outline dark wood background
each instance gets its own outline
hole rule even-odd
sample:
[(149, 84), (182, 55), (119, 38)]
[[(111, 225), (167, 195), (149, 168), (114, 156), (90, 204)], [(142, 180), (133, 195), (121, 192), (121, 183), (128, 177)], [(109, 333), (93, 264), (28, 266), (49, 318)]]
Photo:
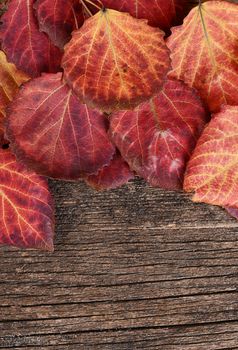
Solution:
[(225, 350), (238, 349), (238, 222), (228, 216), (224, 210), (214, 207), (192, 203), (186, 195), (153, 189), (140, 180), (136, 180), (121, 189), (103, 193), (97, 193), (81, 184), (55, 182), (51, 184), (55, 195), (57, 208), (57, 231), (55, 252), (53, 254), (4, 248), (0, 248), (0, 349), (64, 349), (121, 350), (146, 349), (175, 350)]

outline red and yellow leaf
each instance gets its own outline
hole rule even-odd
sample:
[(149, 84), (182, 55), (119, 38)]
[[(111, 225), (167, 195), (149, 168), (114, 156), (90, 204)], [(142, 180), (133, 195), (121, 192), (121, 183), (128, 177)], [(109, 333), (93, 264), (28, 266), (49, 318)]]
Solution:
[(64, 69), (64, 78), (83, 102), (107, 112), (118, 109), (127, 109), (132, 108), (141, 102), (149, 98), (160, 90), (169, 67), (169, 52), (164, 42), (163, 36), (163, 32), (157, 28), (153, 28), (147, 25), (146, 21), (133, 18), (128, 14), (122, 13), (112, 10), (102, 10), (86, 21), (80, 30), (73, 32), (73, 36), (71, 40), (65, 47), (65, 52), (62, 62), (62, 66)]
[(95, 110), (90, 109), (85, 105), (81, 104), (66, 84), (62, 82), (62, 73), (55, 74), (45, 74), (41, 77), (32, 80), (28, 83), (24, 85), (20, 92), (10, 106), (7, 122), (7, 136), (19, 160), (23, 161), (40, 173), (51, 177), (63, 179), (77, 179), (86, 173), (89, 174), (95, 174), (104, 166), (109, 164), (115, 152), (115, 148), (110, 141), (107, 132), (107, 121), (103, 114)]
[(4, 136), (5, 128), (4, 124), (6, 113), (6, 108), (10, 101), (12, 101), (18, 91), (21, 84), (29, 80), (29, 77), (24, 73), (16, 69), (15, 65), (7, 62), (5, 54), (0, 50), (0, 146), (4, 141)]
[(6, 54), (9, 61), (14, 63), (18, 69), (23, 71), (32, 77), (38, 76), (43, 72), (57, 72), (60, 68), (60, 63), (62, 55), (61, 51), (59, 49), (52, 45), (46, 34), (40, 32), (38, 28), (37, 21), (34, 15), (33, 8), (34, 0), (12, 0), (9, 4), (8, 10), (1, 18), (2, 23), (1, 30), (2, 49)]
[(46, 33), (54, 44), (55, 45), (60, 48), (63, 49), (64, 46), (70, 39), (71, 32), (79, 27), (83, 24), (84, 19), (81, 5), (79, 0), (37, 0), (34, 6), (35, 8), (40, 30)]
[(0, 238), (0, 244), (9, 245), (25, 248), (31, 248), (53, 251), (54, 221), (54, 211), (52, 198), (49, 192), (46, 180), (29, 170), (23, 165), (17, 162), (14, 155), (8, 150), (1, 150), (0, 153)]
[(238, 208), (238, 106), (224, 106), (221, 111), (215, 115), (199, 140), (191, 159), (188, 164), (184, 184), (184, 190), (188, 192), (194, 192), (193, 200), (196, 202), (201, 202), (228, 207)]
[(120, 154), (117, 153), (112, 160), (109, 165), (102, 168), (97, 175), (90, 175), (85, 179), (88, 184), (93, 188), (99, 191), (104, 190), (114, 189), (119, 187), (125, 184), (130, 180), (134, 178), (134, 173), (130, 169), (127, 163), (123, 159)]
[[(118, 11), (130, 13), (133, 17), (141, 19), (147, 19), (149, 25), (160, 28), (165, 31), (169, 30), (173, 24), (175, 24), (182, 15), (186, 13), (187, 6), (188, 0), (130, 0), (101, 0), (102, 4), (107, 8), (113, 9)], [(89, 8), (93, 10), (93, 7)]]
[(237, 40), (238, 34), (238, 5), (224, 1), (208, 1), (193, 9), (184, 21), (183, 25), (177, 28), (174, 28), (171, 36), (168, 40), (168, 45), (171, 51), (172, 65), (173, 69), (169, 76), (185, 81), (188, 85), (197, 89), (203, 99), (207, 104), (212, 112), (219, 111), (221, 104), (229, 104), (233, 105), (237, 104), (238, 84), (238, 44)]
[(142, 104), (133, 111), (124, 111), (116, 113), (111, 116), (111, 137), (120, 151), (123, 157), (134, 171), (139, 175), (146, 179), (151, 185), (171, 189), (177, 189), (181, 188), (186, 164), (205, 124), (206, 116), (203, 106), (195, 91), (178, 81), (167, 81), (162, 91), (150, 101)]

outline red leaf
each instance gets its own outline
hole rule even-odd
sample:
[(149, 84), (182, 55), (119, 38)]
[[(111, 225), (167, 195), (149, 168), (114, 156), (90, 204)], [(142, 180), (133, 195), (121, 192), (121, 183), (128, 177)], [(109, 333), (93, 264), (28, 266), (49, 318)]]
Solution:
[(158, 186), (169, 189), (177, 189), (181, 188), (186, 164), (188, 160), (205, 123), (206, 114), (200, 100), (196, 95), (195, 91), (178, 81), (167, 81), (162, 91), (149, 102), (142, 104), (133, 111), (122, 111), (111, 116), (111, 135), (113, 140), (120, 151), (123, 157), (128, 163), (132, 169), (154, 186)]
[(130, 169), (128, 165), (119, 154), (116, 154), (109, 165), (101, 169), (97, 175), (91, 175), (86, 178), (86, 182), (92, 187), (97, 190), (103, 190), (114, 189), (121, 186), (125, 184), (130, 180), (134, 178), (134, 173)]
[(238, 209), (236, 208), (227, 207), (225, 208), (229, 215), (233, 217), (238, 220)]
[[(164, 31), (168, 31), (171, 27), (173, 25), (177, 24), (177, 20), (186, 13), (186, 7), (188, 0), (131, 0), (102, 0), (103, 5), (107, 8), (110, 8), (118, 11), (130, 13), (133, 17), (143, 19), (148, 19), (148, 24), (152, 26), (158, 27), (164, 30)], [(89, 8), (93, 10), (93, 6)]]
[(34, 248), (53, 251), (54, 222), (54, 213), (52, 199), (48, 189), (46, 180), (29, 170), (23, 165), (17, 162), (14, 155), (8, 150), (0, 150), (0, 176), (1, 180), (0, 185), (0, 244), (4, 244), (27, 248)]
[(173, 69), (170, 73), (171, 77), (182, 80), (190, 86), (198, 90), (201, 96), (212, 112), (217, 112), (223, 104), (237, 105), (238, 83), (238, 63), (237, 59), (238, 51), (238, 44), (237, 40), (238, 32), (238, 5), (224, 1), (206, 1), (191, 11), (184, 21), (183, 25), (176, 27), (172, 30), (172, 34), (168, 39), (168, 45), (171, 51), (172, 65)]
[(9, 5), (8, 10), (2, 17), (1, 19), (3, 23), (1, 28), (2, 50), (6, 53), (8, 60), (14, 63), (16, 67), (33, 77), (39, 76), (43, 72), (57, 72), (60, 68), (60, 63), (62, 54), (59, 49), (51, 44), (47, 36), (43, 33), (39, 32), (36, 19), (33, 12), (33, 4), (34, 0), (12, 0)]
[(122, 13), (113, 10), (99, 11), (97, 14), (86, 21), (80, 30), (74, 32), (71, 40), (65, 47), (65, 51), (62, 62), (62, 66), (64, 69), (64, 77), (75, 92), (82, 102), (106, 112), (122, 109), (130, 109), (154, 95), (160, 90), (162, 86), (170, 65), (169, 52), (165, 44), (163, 37), (163, 33), (160, 29), (151, 27), (146, 24), (144, 20), (138, 20), (132, 17), (128, 14)]
[(224, 106), (219, 113), (215, 114), (209, 124), (205, 129), (188, 164), (184, 184), (184, 190), (188, 192), (194, 192), (193, 201), (198, 202), (203, 202), (224, 207), (229, 207), (238, 208), (238, 184), (237, 180), (238, 166), (238, 106)]
[(107, 134), (107, 121), (103, 114), (95, 110), (89, 109), (86, 105), (82, 105), (66, 84), (62, 82), (62, 73), (56, 74), (45, 74), (41, 77), (31, 80), (29, 83), (25, 84), (11, 105), (8, 116), (7, 135), (16, 154), (20, 160), (24, 161), (40, 173), (51, 177), (63, 179), (77, 179), (86, 173), (91, 174), (97, 173), (102, 167), (109, 164), (115, 152), (115, 148), (110, 141)]
[(35, 7), (40, 29), (40, 30), (47, 33), (52, 42), (58, 47), (62, 49), (66, 43), (70, 40), (70, 35), (72, 31), (76, 29), (76, 21), (79, 28), (83, 23), (84, 19), (82, 10), (82, 6), (80, 5), (79, 0), (37, 0), (34, 6)]

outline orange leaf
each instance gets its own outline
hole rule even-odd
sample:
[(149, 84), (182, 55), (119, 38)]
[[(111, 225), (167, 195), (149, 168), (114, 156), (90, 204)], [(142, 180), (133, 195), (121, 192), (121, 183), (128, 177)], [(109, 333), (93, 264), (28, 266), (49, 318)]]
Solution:
[(185, 178), (184, 187), (185, 191), (190, 192), (195, 192), (193, 199), (196, 202), (201, 202), (228, 207), (238, 208), (238, 107), (234, 106), (227, 106), (222, 108), (221, 112), (216, 114), (200, 138), (188, 166)]
[(67, 82), (77, 94), (81, 101), (99, 109), (109, 112), (116, 109), (123, 109), (132, 108), (141, 102), (148, 99), (160, 90), (169, 67), (169, 54), (163, 39), (163, 32), (156, 28), (153, 28), (147, 25), (145, 20), (138, 20), (125, 13), (121, 13), (113, 10), (102, 10), (94, 16), (88, 19), (80, 30), (73, 32), (73, 36), (71, 40), (65, 47), (65, 53), (63, 57), (62, 64), (64, 71), (64, 76)]
[(6, 114), (5, 110), (10, 101), (12, 101), (18, 91), (21, 84), (30, 79), (26, 74), (22, 72), (17, 70), (14, 64), (7, 62), (5, 54), (0, 50), (0, 144), (4, 143), (4, 121)]
[(168, 40), (168, 45), (171, 51), (172, 65), (173, 69), (169, 76), (184, 80), (189, 86), (194, 87), (199, 91), (201, 96), (213, 112), (219, 111), (221, 104), (237, 104), (238, 84), (238, 43), (237, 39), (238, 35), (238, 5), (224, 1), (209, 1), (193, 9), (184, 21), (183, 25), (177, 28), (174, 28), (171, 36)]
[(37, 175), (33, 172), (29, 170), (23, 165), (17, 162), (14, 155), (8, 150), (0, 150), (0, 176), (1, 180), (0, 185), (0, 244), (5, 244), (27, 248), (34, 248), (53, 251), (54, 221), (54, 211), (52, 198), (49, 192), (46, 180)]

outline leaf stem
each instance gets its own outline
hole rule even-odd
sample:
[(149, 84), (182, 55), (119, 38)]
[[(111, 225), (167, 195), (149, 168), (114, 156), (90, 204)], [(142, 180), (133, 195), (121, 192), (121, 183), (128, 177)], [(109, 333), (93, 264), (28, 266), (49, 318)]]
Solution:
[(84, 2), (84, 0), (79, 0), (79, 1), (85, 9), (87, 13), (88, 13), (90, 17), (94, 15), (92, 13)]
[(76, 30), (80, 29), (79, 28), (78, 22), (75, 11), (73, 5), (72, 6), (72, 11), (74, 18)]
[(101, 7), (95, 4), (93, 1), (89, 0), (81, 0), (82, 3), (85, 1), (93, 6), (99, 10), (101, 10), (103, 7), (103, 5), (101, 1), (100, 0), (96, 0), (100, 3)]
[(101, 0), (97, 0), (97, 1), (100, 5), (102, 9), (104, 6)]

